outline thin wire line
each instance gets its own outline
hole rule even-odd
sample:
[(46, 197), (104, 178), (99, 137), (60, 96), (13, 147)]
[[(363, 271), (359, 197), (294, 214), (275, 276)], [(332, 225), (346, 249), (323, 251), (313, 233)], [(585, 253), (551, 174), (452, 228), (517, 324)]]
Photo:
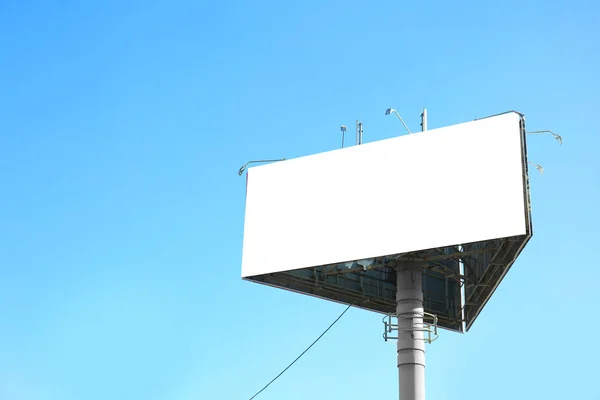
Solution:
[(295, 363), (314, 345), (338, 322), (347, 311), (351, 308), (352, 304), (350, 304), (329, 326), (315, 341), (311, 344), (293, 361), (284, 369), (267, 384), (248, 400), (252, 400), (256, 397), (268, 387), (284, 373)]

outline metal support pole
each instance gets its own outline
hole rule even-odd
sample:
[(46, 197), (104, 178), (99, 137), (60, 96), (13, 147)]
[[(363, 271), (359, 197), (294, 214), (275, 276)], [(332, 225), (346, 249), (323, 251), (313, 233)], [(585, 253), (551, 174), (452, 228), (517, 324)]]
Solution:
[(424, 108), (422, 113), (421, 116), (421, 122), (422, 132), (427, 131), (427, 109)]
[(397, 268), (397, 292), (396, 296), (397, 306), (398, 333), (397, 350), (397, 361), (399, 372), (399, 386), (400, 400), (425, 400), (425, 343), (423, 336), (423, 311), (422, 267), (418, 264), (410, 262), (403, 264)]

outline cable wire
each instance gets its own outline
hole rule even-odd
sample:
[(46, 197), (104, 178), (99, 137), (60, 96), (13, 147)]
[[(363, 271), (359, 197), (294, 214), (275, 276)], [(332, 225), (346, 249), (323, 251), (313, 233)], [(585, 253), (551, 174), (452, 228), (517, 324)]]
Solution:
[(338, 322), (347, 311), (351, 308), (352, 304), (349, 304), (347, 308), (327, 327), (319, 337), (314, 341), (295, 359), (284, 369), (268, 383), (254, 395), (248, 400), (252, 400), (255, 398), (268, 387), (284, 373), (295, 363), (314, 345)]

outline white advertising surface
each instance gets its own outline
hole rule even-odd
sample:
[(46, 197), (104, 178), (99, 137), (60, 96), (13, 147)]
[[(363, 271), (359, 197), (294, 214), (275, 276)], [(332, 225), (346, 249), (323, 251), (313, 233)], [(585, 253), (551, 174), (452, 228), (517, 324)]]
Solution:
[(526, 234), (526, 228), (520, 115), (512, 113), (479, 120), (251, 168), (248, 172), (242, 266), (242, 277), (278, 272), (517, 235)]

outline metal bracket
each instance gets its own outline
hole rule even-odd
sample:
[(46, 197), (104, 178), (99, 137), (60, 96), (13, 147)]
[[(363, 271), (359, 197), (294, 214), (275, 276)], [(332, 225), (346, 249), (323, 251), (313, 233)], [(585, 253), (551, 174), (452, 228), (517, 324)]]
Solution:
[[(385, 341), (398, 339), (398, 336), (391, 336), (390, 334), (394, 331), (415, 332), (419, 331), (424, 333), (422, 341), (423, 340), (428, 343), (431, 343), (439, 337), (438, 332), (438, 319), (436, 315), (425, 312), (421, 313), (410, 312), (397, 315), (399, 314), (388, 314), (382, 318), (382, 322), (384, 323), (384, 330), (383, 337)], [(398, 329), (398, 318), (412, 319), (415, 317), (423, 317), (423, 327), (415, 327), (408, 329)]]

